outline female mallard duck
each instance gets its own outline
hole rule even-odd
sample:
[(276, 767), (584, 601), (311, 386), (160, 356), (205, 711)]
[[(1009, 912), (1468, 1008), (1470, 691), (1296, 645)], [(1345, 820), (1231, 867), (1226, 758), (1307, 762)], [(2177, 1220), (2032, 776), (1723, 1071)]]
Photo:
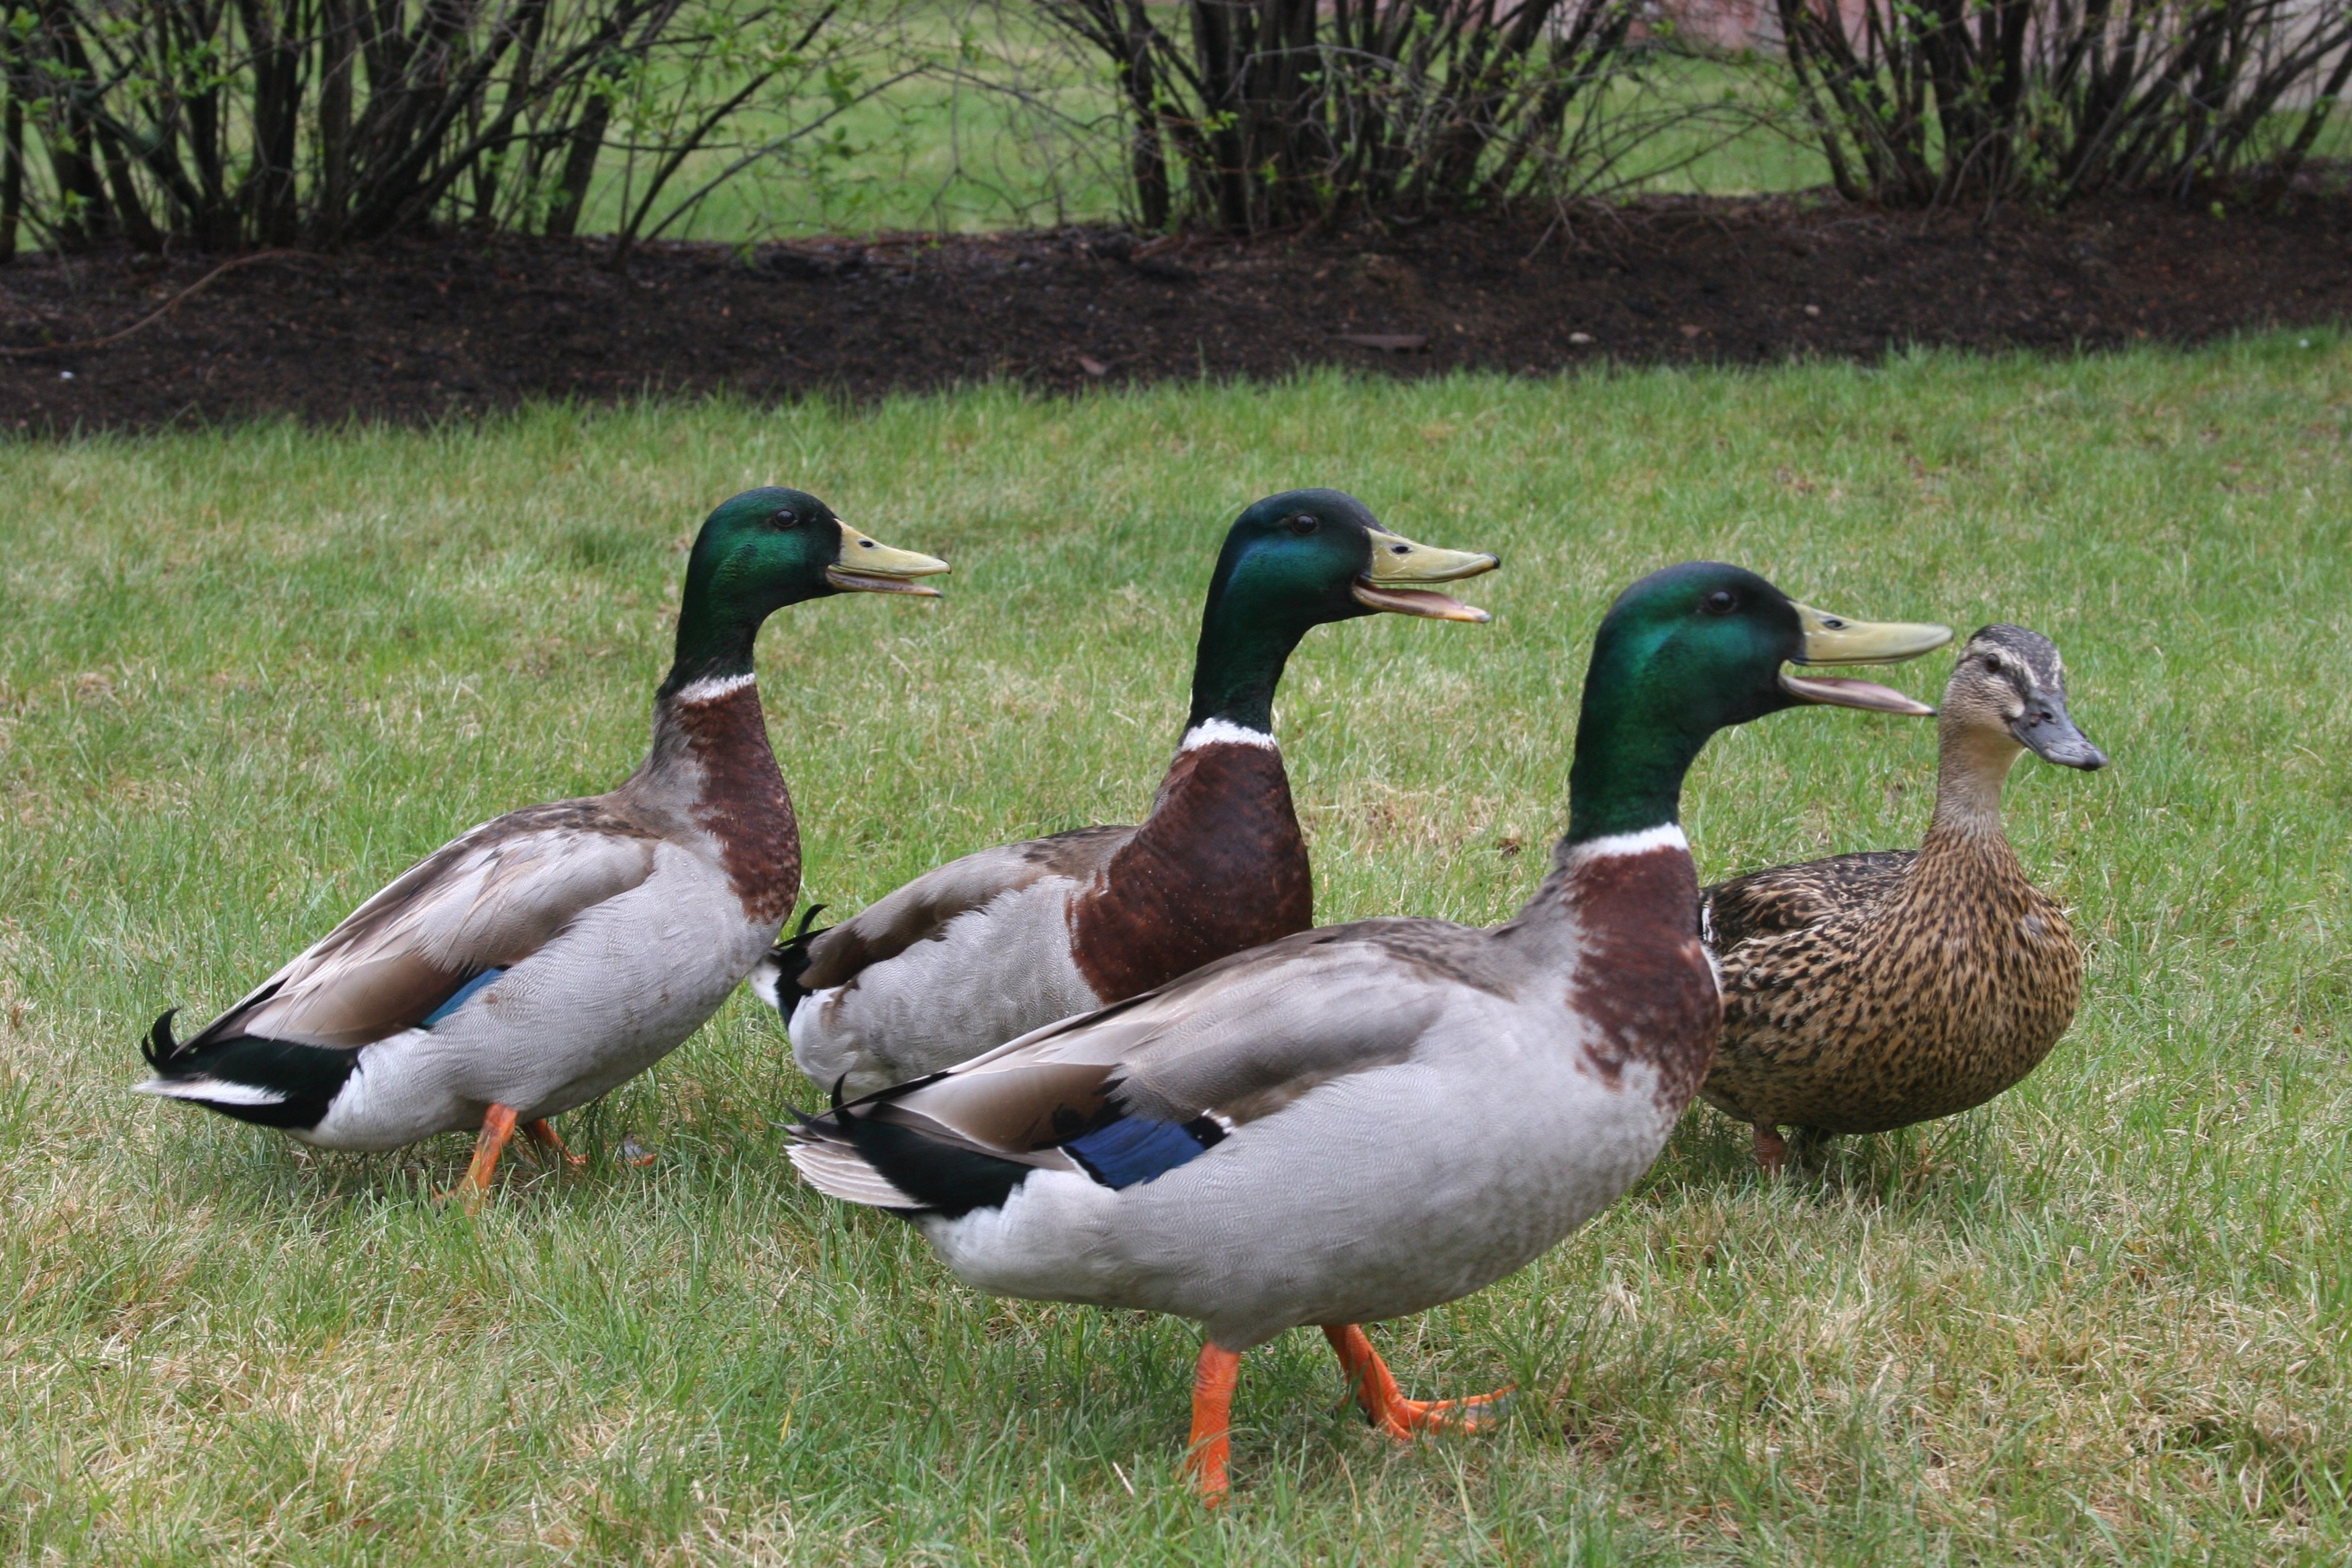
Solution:
[(2059, 765), (2095, 771), (2108, 760), (2071, 721), (2060, 655), (2049, 639), (2018, 626), (1996, 625), (1977, 632), (1961, 653), (1940, 709), (1938, 791), (1931, 825), (1919, 851), (1863, 853), (1763, 870), (1713, 885), (1703, 893), (1703, 930), (1720, 967), (1726, 1024), (1703, 1095), (1722, 1111), (1753, 1126), (1758, 1162), (1777, 1170), (1785, 1152), (1780, 1126), (1819, 1134), (1874, 1132), (1953, 1114), (1989, 1100), (2030, 1074), (2068, 1027), (2080, 996), (2084, 957), (2061, 907), (2032, 884), (2002, 830), (1999, 806), (2003, 782), (2022, 748)]
[(772, 943), (798, 891), (799, 851), (795, 817), (767, 736), (752, 671), (755, 636), (768, 615), (785, 605), (847, 590), (936, 595), (914, 579), (949, 570), (944, 562), (882, 546), (836, 518), (821, 500), (792, 489), (761, 489), (733, 497), (707, 519), (689, 555), (672, 668), (656, 696), (652, 752), (632, 776), (608, 795), (524, 808), (467, 832), (413, 868), (233, 1007), (188, 1040), (174, 1040), (167, 1011), (142, 1047), (155, 1075), (140, 1087), (332, 1149), (388, 1150), (444, 1131), (480, 1128), (466, 1194), (478, 1203), (518, 1121), (536, 1142), (562, 1149), (546, 1119), (596, 1099), (666, 1055), (707, 1020)]
[(1908, 658), (1949, 639), (1945, 627), (1844, 623), (1792, 603), (1763, 578), (1732, 566), (1695, 563), (1656, 573), (1621, 595), (1596, 636), (1570, 775), (1570, 825), (1546, 879), (1516, 919), (1485, 931), (1429, 920), (1381, 919), (1304, 932), (1213, 963), (1145, 995), (1038, 1030), (943, 1073), (803, 1119), (790, 1156), (811, 1184), (845, 1201), (895, 1210), (916, 1224), (958, 1277), (992, 1293), (1166, 1311), (1206, 1325), (1194, 1393), (1192, 1465), (1212, 1501), (1225, 1487), (1227, 1412), (1242, 1352), (1296, 1325), (1322, 1325), (1367, 1415), (1391, 1435), (1478, 1423), (1492, 1399), (1427, 1404), (1403, 1399), (1359, 1325), (1423, 1310), (1475, 1291), (1528, 1263), (1622, 1194), (1649, 1165), (1703, 1078), (1721, 1017), (1716, 982), (1696, 931), (1696, 879), (1677, 815), (1683, 776), (1713, 731), (1807, 700), (1924, 715), (1928, 710), (1881, 686), (1781, 673), (1783, 660), (1857, 662)]
[(1487, 616), (1425, 586), (1494, 570), (1496, 555), (1424, 547), (1384, 531), (1360, 500), (1334, 490), (1300, 490), (1266, 498), (1246, 510), (1228, 532), (1208, 589), (1185, 731), (1150, 814), (1140, 826), (1099, 826), (976, 852), (921, 876), (838, 926), (785, 943), (753, 977), (753, 987), (783, 1016), (797, 1064), (817, 1082), (859, 1094), (944, 1068), (1040, 1026), (1135, 994), (1221, 957), (1310, 927), (1313, 910), (1309, 862), (1272, 728), (1272, 700), (1288, 656), (1314, 626), (1380, 612), (1483, 622)]

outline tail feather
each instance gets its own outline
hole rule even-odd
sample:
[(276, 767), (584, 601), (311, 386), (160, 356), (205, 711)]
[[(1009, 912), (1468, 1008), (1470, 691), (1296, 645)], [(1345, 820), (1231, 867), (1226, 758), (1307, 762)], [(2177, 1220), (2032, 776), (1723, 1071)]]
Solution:
[(787, 1151), (789, 1160), (803, 1180), (818, 1191), (838, 1200), (860, 1205), (892, 1210), (918, 1210), (925, 1206), (890, 1183), (863, 1155), (848, 1146), (829, 1142), (794, 1142)]
[(757, 997), (776, 1010), (788, 1026), (795, 1007), (810, 993), (798, 983), (811, 963), (810, 944), (832, 927), (811, 929), (814, 920), (827, 906), (817, 902), (807, 909), (791, 935), (779, 942), (757, 964), (748, 981)]
[[(843, 1100), (844, 1077), (833, 1085), (831, 1110), (821, 1116), (800, 1115), (791, 1133), (793, 1163), (812, 1184), (846, 1201), (887, 1208), (906, 1218), (930, 1213), (955, 1219), (975, 1209), (1002, 1207), (1037, 1167), (941, 1141), (873, 1113), (926, 1079), (884, 1090), (845, 1106)], [(886, 1188), (897, 1201), (879, 1197)]]
[(173, 1037), (172, 1023), (180, 1008), (165, 1010), (156, 1020), (148, 1035), (140, 1043), (142, 1054), (151, 1068), (160, 1075), (166, 1073), (174, 1062), (185, 1053), (185, 1047)]
[(139, 1046), (154, 1076), (133, 1091), (191, 1102), (238, 1120), (284, 1129), (315, 1128), (357, 1067), (357, 1051), (229, 1033), (217, 1037), (218, 1024), (185, 1041), (176, 1038), (172, 1026), (177, 1008), (161, 1015)]
[(203, 1075), (173, 1076), (159, 1075), (133, 1087), (133, 1092), (187, 1100), (215, 1109), (229, 1107), (268, 1107), (283, 1105), (289, 1097), (283, 1091)]

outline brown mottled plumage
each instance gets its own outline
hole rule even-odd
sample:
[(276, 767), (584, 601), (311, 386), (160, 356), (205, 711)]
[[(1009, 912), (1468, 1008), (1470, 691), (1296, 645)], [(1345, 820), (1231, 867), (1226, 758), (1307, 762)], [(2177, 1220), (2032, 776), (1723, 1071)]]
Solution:
[(1783, 1125), (1815, 1133), (1870, 1133), (1953, 1114), (1986, 1101), (2028, 1075), (2069, 1026), (2081, 994), (2083, 952), (2060, 906), (2033, 885), (2000, 827), (2000, 786), (2021, 748), (2063, 765), (2095, 770), (2107, 761), (2067, 717), (2063, 665), (2049, 640), (2018, 627), (1995, 625), (1971, 637), (1947, 688), (1939, 724), (1938, 792), (1934, 819), (1919, 851), (1863, 853), (1759, 871), (1709, 887), (1702, 895), (1703, 931), (1719, 965), (1726, 1020), (1703, 1094), (1711, 1104), (1754, 1127), (1759, 1162), (1778, 1166)]

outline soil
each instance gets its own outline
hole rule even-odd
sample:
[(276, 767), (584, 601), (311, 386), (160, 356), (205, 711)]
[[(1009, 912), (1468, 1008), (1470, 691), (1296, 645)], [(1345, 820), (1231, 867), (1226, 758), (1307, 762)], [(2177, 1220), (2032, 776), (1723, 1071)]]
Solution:
[(408, 241), (363, 255), (280, 254), (228, 270), (156, 321), (104, 347), (69, 346), (129, 327), (207, 275), (217, 258), (26, 257), (0, 269), (0, 429), (39, 434), (293, 416), (310, 422), (439, 420), (546, 398), (613, 401), (651, 390), (775, 400), (815, 393), (858, 397), (994, 379), (1059, 391), (1166, 379), (1280, 376), (1317, 363), (1413, 375), (1473, 366), (1538, 374), (1591, 362), (1770, 362), (1804, 357), (1872, 358), (1909, 344), (2067, 350), (2155, 340), (2185, 344), (2252, 327), (2323, 324), (2352, 318), (2352, 196), (2313, 187), (2268, 212), (2198, 213), (2154, 202), (2090, 204), (2053, 216), (1884, 215), (1803, 198), (1652, 201), (1629, 208), (1456, 222), (1408, 230), (1232, 241), (1074, 229), (974, 237), (895, 237), (740, 249), (679, 244), (640, 252), (621, 275), (591, 243), (449, 237)]

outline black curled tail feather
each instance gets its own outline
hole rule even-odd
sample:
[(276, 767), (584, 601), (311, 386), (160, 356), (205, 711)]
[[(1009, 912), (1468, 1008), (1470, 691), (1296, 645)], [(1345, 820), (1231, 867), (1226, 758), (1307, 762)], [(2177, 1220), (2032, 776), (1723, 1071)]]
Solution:
[(170, 1072), (186, 1053), (186, 1047), (173, 1036), (172, 1022), (180, 1009), (173, 1008), (166, 1011), (158, 1017), (146, 1037), (140, 1042), (141, 1052), (151, 1068), (160, 1074)]
[(793, 932), (776, 943), (763, 962), (773, 968), (778, 1011), (788, 1026), (794, 1010), (809, 992), (799, 983), (811, 963), (810, 944), (832, 927), (811, 929), (814, 919), (828, 906), (814, 902), (804, 911)]
[[(1002, 1207), (1035, 1169), (1029, 1165), (935, 1139), (915, 1130), (845, 1105), (843, 1095), (845, 1074), (832, 1085), (830, 1111), (817, 1118), (796, 1112), (809, 1137), (848, 1143), (879, 1174), (922, 1206), (916, 1209), (888, 1211), (904, 1219), (932, 1213), (952, 1220), (978, 1209)], [(942, 1076), (934, 1074), (856, 1103), (869, 1106)]]

